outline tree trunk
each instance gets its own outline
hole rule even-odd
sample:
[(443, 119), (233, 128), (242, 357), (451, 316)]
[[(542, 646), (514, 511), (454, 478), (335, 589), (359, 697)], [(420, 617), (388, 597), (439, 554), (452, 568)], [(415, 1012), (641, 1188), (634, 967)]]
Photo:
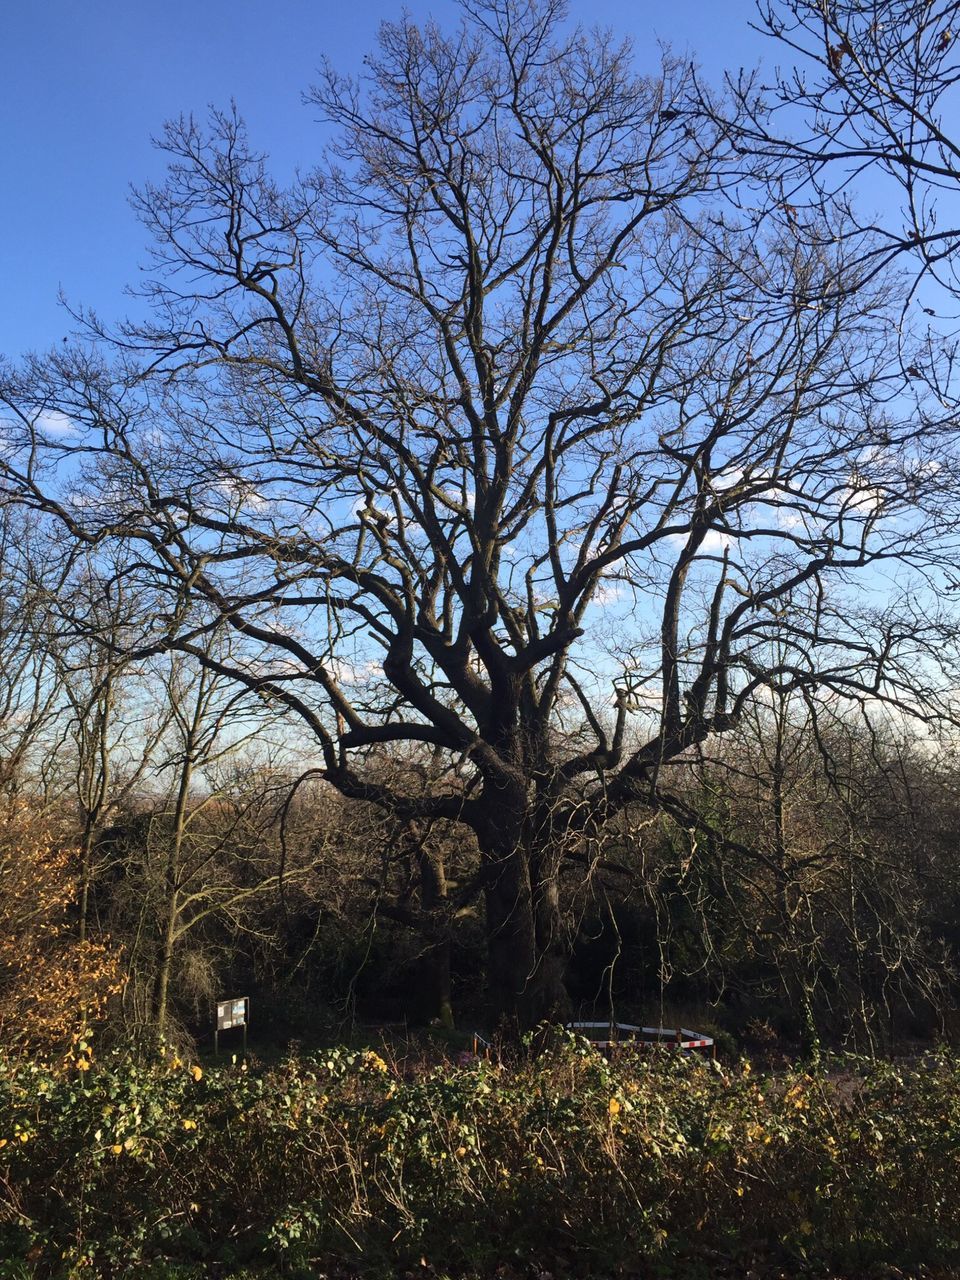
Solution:
[(86, 942), (88, 933), (88, 922), (90, 907), (94, 838), (95, 833), (91, 817), (88, 813), (85, 819), (84, 829), (80, 844), (79, 905), (79, 921), (78, 938), (81, 945)]
[(545, 1019), (558, 1020), (566, 1016), (568, 1000), (564, 984), (566, 957), (562, 936), (557, 874), (559, 858), (551, 848), (531, 851), (525, 799), (500, 792), (486, 798), (486, 819), (477, 833), (487, 874), (485, 894), (489, 1000), (497, 1027), (511, 1035), (532, 1028)]
[(537, 966), (533, 984), (533, 992), (535, 1021), (563, 1022), (570, 1018), (570, 1005), (565, 979), (569, 956), (563, 926), (560, 903), (559, 880), (560, 854), (556, 848), (550, 847), (539, 851), (531, 859), (531, 873), (537, 958)]
[(432, 1001), (441, 1025), (447, 1030), (452, 1031), (455, 1025), (452, 1000), (451, 960), (449, 935), (439, 939), (431, 951), (430, 960), (430, 976), (432, 988)]
[(427, 936), (430, 945), (427, 960), (429, 968), (428, 977), (434, 1014), (446, 1029), (453, 1030), (454, 1022), (452, 998), (450, 926), (447, 910), (447, 881), (442, 857), (438, 854), (424, 850), (421, 844), (417, 857), (419, 866), (421, 887), (421, 901), (429, 922)]
[(169, 982), (172, 969), (179, 915), (178, 894), (175, 889), (168, 900), (166, 918), (162, 940), (160, 964), (157, 974), (155, 996), (155, 1023), (157, 1034), (163, 1035), (167, 1018), (169, 999)]
[(157, 1033), (162, 1036), (165, 1030), (169, 1004), (169, 984), (175, 951), (180, 932), (182, 862), (188, 819), (190, 793), (196, 758), (196, 750), (206, 704), (207, 672), (201, 668), (193, 712), (184, 737), (184, 753), (177, 790), (164, 879), (167, 896), (161, 947), (160, 967), (157, 974), (154, 1019)]
[(496, 1026), (506, 1034), (513, 1035), (535, 1024), (531, 985), (537, 969), (536, 937), (528, 870), (521, 845), (491, 863), (485, 895), (488, 964), (488, 994)]

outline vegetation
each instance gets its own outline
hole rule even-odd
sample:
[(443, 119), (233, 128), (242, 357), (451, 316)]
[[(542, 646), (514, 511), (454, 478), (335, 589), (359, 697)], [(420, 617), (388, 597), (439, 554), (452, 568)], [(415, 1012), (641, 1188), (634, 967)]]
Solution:
[[(458, 29), (387, 22), (360, 83), (327, 66), (309, 95), (327, 127), (316, 165), (289, 187), (277, 185), (234, 112), (172, 122), (161, 137), (169, 174), (135, 198), (154, 245), (148, 317), (111, 330), (83, 315), (77, 340), (4, 373), (2, 499), (35, 526), (29, 583), (59, 597), (53, 628), (89, 676), (73, 694), (82, 770), (81, 928), (90, 918), (94, 828), (103, 826), (103, 753), (123, 665), (176, 660), (232, 708), (268, 707), (306, 764), (347, 800), (377, 807), (418, 861), (418, 900), (392, 903), (438, 957), (460, 911), (482, 917), (490, 1015), (519, 1029), (568, 1012), (569, 868), (594, 878), (620, 823), (669, 819), (699, 846), (730, 840), (685, 782), (690, 765), (762, 711), (789, 705), (823, 742), (839, 709), (868, 736), (878, 718), (913, 718), (935, 737), (954, 721), (953, 622), (946, 591), (956, 554), (957, 420), (948, 394), (952, 360), (902, 315), (902, 282), (875, 268), (870, 232), (821, 186), (800, 214), (781, 192), (787, 165), (750, 148), (757, 103), (733, 92), (707, 104), (693, 72), (667, 55), (652, 75), (622, 46), (570, 26), (558, 3), (466, 2)], [(209, 897), (184, 807), (209, 737), (200, 701), (167, 703), (182, 793), (171, 801), (153, 895), (165, 921), (152, 1018), (166, 1022), (173, 954), (231, 885)], [(765, 845), (754, 852), (781, 865), (780, 909), (799, 948), (793, 855)], [(470, 874), (450, 876), (430, 831), (473, 852)], [(809, 958), (798, 958), (791, 985), (809, 1006)], [(450, 1020), (442, 960), (435, 975), (438, 1013)]]
[[(960, 981), (959, 677), (960, 419), (951, 321), (960, 244), (951, 202), (960, 172), (947, 114), (960, 80), (951, 4), (789, 0), (762, 6), (764, 28), (799, 61), (770, 85), (743, 73), (715, 91), (668, 53), (651, 72), (627, 45), (573, 27), (558, 0), (463, 0), (458, 28), (388, 22), (359, 82), (327, 66), (309, 95), (325, 129), (315, 166), (281, 188), (233, 110), (166, 126), (167, 178), (134, 199), (155, 246), (141, 317), (112, 328), (81, 312), (73, 340), (0, 371), (0, 1248), (0, 1276), (271, 1273), (584, 1274), (714, 1275), (743, 1266), (865, 1277), (888, 1261), (958, 1272), (958, 1070), (941, 1046), (957, 1042)], [(573, 1014), (700, 1026), (718, 1037), (721, 1060), (605, 1058), (555, 1030)], [(218, 997), (251, 996), (253, 1044), (270, 1068), (198, 1063)], [(866, 170), (902, 207), (877, 221), (861, 213), (851, 183)], [(504, 1059), (440, 1061), (438, 1045), (466, 1050), (477, 1026), (496, 1039)], [(387, 1054), (389, 1021), (433, 1037)], [(377, 1023), (376, 1048), (329, 1048), (363, 1036)]]
[(372, 1050), (333, 1049), (259, 1073), (236, 1066), (210, 1069), (172, 1058), (142, 1066), (111, 1055), (81, 1075), (6, 1062), (0, 1076), (1, 1238), (9, 1276), (28, 1261), (33, 1276), (110, 1275), (119, 1267), (146, 1275), (195, 1275), (208, 1263), (220, 1274), (315, 1274), (331, 1266), (359, 1276), (413, 1274), (469, 1276), (553, 1274), (722, 1275), (760, 1266), (762, 1274), (884, 1275), (889, 1258), (932, 1274), (953, 1274), (960, 1259), (960, 1074), (951, 1058), (932, 1058), (911, 1068), (848, 1061), (827, 1077), (796, 1072), (757, 1078), (746, 1064), (728, 1067), (667, 1054), (607, 1061), (584, 1043), (562, 1039), (533, 1061), (396, 1069)]
[(4, 1044), (49, 1054), (66, 1040), (80, 1022), (98, 1020), (104, 1014), (108, 1000), (123, 989), (120, 953), (105, 940), (77, 939), (71, 925), (69, 909), (77, 894), (75, 859), (24, 807), (7, 812), (0, 834), (0, 1035)]

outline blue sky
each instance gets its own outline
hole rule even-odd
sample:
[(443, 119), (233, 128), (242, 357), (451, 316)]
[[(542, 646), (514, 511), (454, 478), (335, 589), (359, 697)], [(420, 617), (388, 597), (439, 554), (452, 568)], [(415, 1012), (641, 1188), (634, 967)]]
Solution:
[[(58, 290), (111, 320), (124, 313), (123, 286), (136, 280), (145, 255), (145, 234), (127, 205), (128, 187), (160, 174), (161, 164), (149, 141), (168, 117), (236, 100), (257, 145), (272, 154), (279, 176), (314, 159), (320, 136), (300, 98), (324, 53), (344, 70), (358, 70), (382, 19), (399, 16), (401, 5), (384, 0), (334, 4), (326, 0), (192, 0), (126, 0), (42, 0), (10, 0), (0, 20), (4, 53), (0, 62), (0, 281), (0, 353), (11, 357), (58, 342), (72, 325), (57, 303)], [(677, 53), (690, 51), (709, 73), (756, 63), (771, 46), (748, 27), (755, 14), (753, 0), (593, 0), (571, 0), (571, 16), (589, 25), (608, 26), (635, 39), (641, 64), (655, 65), (657, 38), (670, 42)], [(408, 6), (416, 17), (431, 14), (443, 23), (457, 20), (455, 0), (418, 0)]]

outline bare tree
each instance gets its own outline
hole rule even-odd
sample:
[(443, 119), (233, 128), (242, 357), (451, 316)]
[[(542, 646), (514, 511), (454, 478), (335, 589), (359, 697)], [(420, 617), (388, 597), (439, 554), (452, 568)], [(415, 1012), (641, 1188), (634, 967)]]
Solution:
[(871, 237), (863, 249), (865, 267), (878, 272), (893, 260), (909, 261), (917, 267), (903, 304), (912, 302), (923, 283), (922, 307), (938, 340), (925, 361), (915, 354), (906, 360), (910, 377), (930, 376), (944, 391), (956, 354), (943, 351), (944, 320), (957, 319), (955, 304), (960, 293), (960, 134), (954, 124), (960, 104), (960, 10), (954, 0), (759, 0), (759, 29), (770, 35), (793, 62), (769, 78), (756, 73), (728, 77), (733, 114), (728, 117), (732, 137), (754, 168), (759, 159), (775, 179), (781, 223), (809, 233), (808, 212), (816, 216), (825, 199), (842, 201), (849, 215), (852, 236), (868, 228)]
[(824, 1031), (863, 1050), (895, 1045), (894, 1029), (908, 1011), (934, 1025), (946, 1005), (954, 976), (947, 948), (930, 927), (931, 905), (941, 890), (931, 838), (953, 807), (942, 781), (942, 761), (934, 746), (903, 738), (903, 725), (883, 723), (883, 715), (853, 718), (835, 701), (774, 695), (754, 709), (714, 751), (702, 750), (691, 774), (698, 808), (709, 809), (718, 839), (703, 839), (697, 858), (689, 858), (683, 893), (704, 933), (697, 947), (706, 965), (758, 1007), (765, 996), (789, 1009), (807, 1054), (816, 1058)]
[[(172, 776), (163, 805), (151, 815), (145, 852), (159, 855), (154, 887), (158, 890), (159, 953), (156, 967), (153, 1021), (157, 1032), (164, 1033), (169, 1007), (169, 991), (177, 952), (210, 916), (229, 916), (254, 896), (276, 892), (279, 874), (273, 852), (256, 838), (250, 850), (242, 837), (249, 808), (258, 797), (256, 789), (247, 789), (246, 801), (227, 813), (217, 785), (217, 768), (240, 754), (255, 735), (268, 735), (270, 727), (263, 707), (251, 704), (247, 690), (204, 665), (173, 654), (164, 673), (165, 704), (170, 708), (173, 738), (167, 737), (164, 770)], [(229, 652), (213, 632), (205, 649), (223, 663)], [(218, 820), (210, 821), (211, 811), (218, 810)], [(236, 875), (242, 860), (244, 873)]]
[(102, 562), (103, 576), (82, 552), (65, 556), (67, 566), (55, 597), (50, 598), (47, 619), (52, 633), (48, 640), (59, 677), (60, 755), (70, 763), (72, 799), (77, 818), (79, 855), (79, 931), (81, 943), (86, 939), (94, 907), (96, 882), (102, 869), (96, 852), (103, 827), (114, 821), (137, 795), (147, 773), (156, 762), (156, 750), (173, 715), (170, 706), (151, 697), (136, 663), (129, 655), (132, 620), (144, 602), (126, 591), (110, 565)]
[(776, 694), (766, 706), (757, 706), (713, 756), (703, 751), (694, 772), (698, 792), (693, 803), (703, 808), (709, 795), (717, 838), (704, 841), (698, 849), (697, 868), (684, 885), (688, 902), (701, 904), (691, 912), (704, 930), (703, 950), (719, 973), (736, 985), (752, 969), (753, 1000), (780, 996), (796, 1016), (796, 1029), (808, 1056), (817, 1057), (820, 1042), (819, 999), (838, 947), (828, 960), (824, 917), (843, 889), (847, 833), (856, 842), (857, 833), (845, 830), (804, 704)]
[[(559, 878), (565, 859), (589, 857), (591, 835), (626, 805), (655, 806), (696, 824), (670, 790), (669, 764), (738, 722), (759, 688), (829, 687), (852, 700), (883, 699), (932, 717), (944, 701), (931, 662), (936, 621), (902, 610), (877, 570), (897, 565), (903, 597), (915, 602), (943, 547), (925, 522), (937, 498), (927, 457), (953, 449), (952, 438), (894, 362), (898, 337), (882, 283), (850, 275), (863, 244), (844, 238), (809, 252), (788, 226), (734, 226), (719, 201), (739, 161), (723, 130), (698, 115), (689, 69), (668, 58), (655, 76), (637, 73), (628, 48), (564, 28), (559, 4), (467, 3), (459, 30), (388, 22), (359, 83), (328, 69), (310, 97), (333, 138), (317, 171), (281, 191), (232, 113), (215, 115), (209, 130), (183, 119), (165, 131), (170, 179), (137, 199), (157, 242), (152, 322), (100, 337), (93, 347), (64, 349), (8, 376), (3, 486), (89, 546), (115, 549), (123, 582), (167, 603), (143, 621), (134, 651), (178, 648), (295, 716), (311, 731), (328, 782), (411, 823), (462, 823), (478, 841), (493, 1007), (508, 1019), (531, 1022), (562, 1007), (565, 948)], [(373, 776), (363, 763), (370, 751), (411, 742), (435, 751), (452, 783), (427, 792)], [(220, 658), (207, 651), (195, 603), (269, 652), (270, 661)], [(873, 598), (853, 616), (857, 582), (867, 582)], [(72, 424), (73, 437), (47, 429), (54, 411)], [(913, 675), (928, 681), (921, 707)]]
[(56, 568), (52, 569), (29, 523), (12, 506), (0, 506), (0, 795), (5, 803), (14, 800), (24, 787), (34, 785), (43, 792), (43, 760), (49, 753), (50, 735), (55, 726), (62, 691), (58, 681), (48, 636), (48, 596), (56, 579)]

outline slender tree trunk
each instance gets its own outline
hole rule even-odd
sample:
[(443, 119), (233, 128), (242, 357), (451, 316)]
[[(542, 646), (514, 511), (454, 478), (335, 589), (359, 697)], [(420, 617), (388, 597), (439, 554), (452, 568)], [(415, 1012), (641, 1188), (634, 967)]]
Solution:
[(455, 1024), (452, 997), (451, 951), (449, 937), (445, 936), (436, 943), (431, 954), (431, 972), (433, 991), (433, 1001), (441, 1025), (446, 1029), (453, 1031)]
[(83, 945), (87, 941), (91, 883), (94, 839), (94, 829), (91, 818), (87, 814), (80, 846), (80, 869), (79, 916), (78, 939)]
[(162, 1035), (167, 1021), (169, 997), (169, 986), (179, 921), (179, 895), (176, 889), (169, 895), (162, 939), (161, 954), (156, 983), (154, 1016), (157, 1032)]
[(80, 766), (86, 768), (86, 776), (81, 779), (81, 801), (84, 823), (80, 852), (79, 939), (81, 944), (86, 942), (89, 930), (90, 899), (94, 875), (94, 851), (98, 828), (104, 816), (112, 781), (111, 754), (107, 738), (114, 705), (113, 676), (107, 682), (92, 717), (95, 727), (95, 736), (91, 745), (89, 759)]
[(429, 950), (428, 954), (429, 976), (433, 1008), (442, 1025), (450, 1031), (454, 1028), (452, 996), (450, 924), (447, 911), (447, 884), (443, 860), (440, 855), (426, 851), (421, 846), (418, 856), (421, 884), (421, 898), (424, 911), (431, 923), (428, 932)]
[(531, 856), (531, 874), (537, 959), (537, 965), (532, 986), (534, 1021), (567, 1021), (570, 1011), (569, 999), (565, 983), (566, 970), (569, 956), (562, 923), (559, 886), (560, 851), (552, 844)]
[(185, 734), (183, 760), (174, 808), (173, 823), (165, 872), (166, 907), (161, 946), (161, 955), (156, 981), (154, 1017), (157, 1034), (162, 1035), (165, 1029), (169, 1005), (169, 985), (176, 945), (180, 932), (180, 901), (183, 848), (187, 830), (190, 792), (195, 764), (196, 753), (206, 702), (207, 680), (206, 672), (201, 669), (193, 713)]

